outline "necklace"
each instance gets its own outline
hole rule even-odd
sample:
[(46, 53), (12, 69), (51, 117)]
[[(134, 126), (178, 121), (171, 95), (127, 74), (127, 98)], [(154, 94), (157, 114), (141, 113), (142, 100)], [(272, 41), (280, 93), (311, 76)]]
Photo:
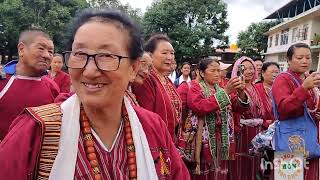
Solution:
[[(94, 147), (94, 144), (93, 137), (90, 125), (90, 122), (86, 114), (82, 105), (81, 104), (80, 111), (80, 125), (81, 129), (84, 139), (84, 145), (87, 159), (89, 160), (93, 172), (94, 178), (96, 180), (101, 180), (102, 178), (101, 170), (100, 166), (98, 162), (96, 151)], [(129, 120), (127, 111), (124, 104), (123, 103), (122, 110), (122, 117), (124, 121), (124, 126), (126, 143), (127, 147), (128, 164), (129, 174), (129, 179), (132, 180), (136, 180), (137, 178), (137, 170), (136, 157), (134, 144), (132, 134), (131, 126)]]
[(155, 73), (156, 75), (169, 96), (169, 97), (171, 101), (172, 106), (174, 109), (176, 120), (177, 122), (181, 121), (182, 111), (182, 106), (180, 98), (172, 84), (172, 83), (169, 82), (167, 78), (160, 75), (156, 72)]

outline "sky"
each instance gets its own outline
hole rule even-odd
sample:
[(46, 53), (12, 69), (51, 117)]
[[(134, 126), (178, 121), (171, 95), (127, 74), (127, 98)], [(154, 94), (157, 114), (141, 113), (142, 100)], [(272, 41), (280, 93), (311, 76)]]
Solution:
[[(258, 22), (262, 20), (270, 14), (284, 5), (291, 0), (224, 0), (228, 6), (228, 16), (227, 20), (229, 21), (230, 26), (225, 35), (230, 35), (230, 43), (234, 43), (237, 41), (237, 37), (238, 33), (244, 30), (253, 22)], [(150, 6), (153, 0), (119, 0), (123, 3), (128, 3), (135, 8), (140, 8), (144, 13), (148, 6)]]

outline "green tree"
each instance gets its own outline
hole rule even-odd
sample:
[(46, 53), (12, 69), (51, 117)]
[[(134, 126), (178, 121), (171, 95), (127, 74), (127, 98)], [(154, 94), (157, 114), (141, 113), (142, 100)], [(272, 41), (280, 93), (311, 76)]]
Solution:
[(177, 61), (196, 60), (203, 56), (207, 56), (212, 54), (214, 44), (222, 44), (227, 39), (224, 35), (224, 33), (229, 26), (228, 22), (226, 20), (227, 13), (226, 8), (226, 4), (221, 0), (174, 0), (176, 1), (168, 0), (163, 0), (161, 1), (155, 1), (152, 5), (146, 12), (143, 19), (143, 25), (144, 33), (147, 39), (152, 33), (161, 32), (166, 33), (172, 40), (175, 51)]
[(142, 14), (141, 9), (136, 9), (132, 7), (131, 7), (129, 3), (125, 4), (123, 4), (118, 0), (90, 0), (88, 1), (91, 7), (97, 7), (95, 8), (99, 7), (110, 8), (115, 8), (121, 11), (126, 13), (127, 14), (132, 18), (138, 22), (141, 23), (142, 19)]
[(89, 3), (91, 7), (99, 8), (100, 7), (118, 7), (121, 3), (117, 0), (88, 0)]
[(5, 0), (0, 3), (0, 22), (1, 26), (0, 31), (0, 49), (1, 55), (8, 55), (10, 61), (12, 58), (12, 56), (17, 54), (17, 48), (16, 48), (20, 32), (24, 30), (29, 28), (36, 27), (44, 30), (50, 34), (53, 38), (55, 45), (56, 52), (63, 49), (63, 43), (66, 31), (67, 25), (71, 18), (73, 17), (77, 10), (88, 7), (88, 3), (84, 0), (70, 0), (66, 1), (62, 0), (49, 0), (51, 1), (43, 0)]
[(241, 50), (240, 54), (237, 56), (247, 55), (245, 56), (254, 57), (260, 57), (262, 56), (261, 52), (266, 52), (268, 43), (268, 37), (263, 34), (268, 31), (271, 27), (275, 26), (279, 22), (260, 22), (258, 23), (252, 23), (245, 31), (241, 31), (238, 36), (238, 40), (237, 43), (239, 47)]

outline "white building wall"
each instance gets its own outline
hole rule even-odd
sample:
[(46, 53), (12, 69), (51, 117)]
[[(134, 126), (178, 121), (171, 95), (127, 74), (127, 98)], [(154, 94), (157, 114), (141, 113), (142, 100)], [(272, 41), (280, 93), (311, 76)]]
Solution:
[(266, 63), (267, 62), (279, 62), (279, 59), (278, 54), (269, 54), (271, 55), (266, 55), (264, 59)]
[(318, 57), (319, 53), (317, 52), (313, 52), (312, 55), (312, 64), (310, 68), (310, 70), (316, 71), (318, 66), (319, 58)]
[(311, 39), (315, 38), (314, 37), (315, 32), (316, 34), (320, 34), (320, 17), (318, 18), (313, 20), (312, 22), (312, 26), (310, 34), (311, 34)]
[(274, 54), (270, 54), (266, 55), (264, 59), (265, 59), (265, 62), (275, 62), (279, 63), (280, 67), (281, 72), (282, 71), (286, 71), (288, 67), (286, 56), (286, 53), (276, 53)]
[[(311, 36), (313, 39), (313, 35), (311, 29), (317, 30), (315, 29), (317, 28), (313, 28), (313, 24), (315, 24), (312, 20), (308, 20), (310, 21), (300, 22), (289, 27), (285, 27), (270, 35), (269, 34), (268, 42), (268, 46), (267, 53), (277, 53), (286, 52), (289, 47), (293, 44), (300, 42), (310, 45)], [(297, 28), (297, 33), (302, 30), (304, 26), (308, 26), (309, 30), (308, 31), (307, 40), (296, 39), (296, 41), (293, 41), (292, 37), (293, 35), (293, 29)], [(289, 44), (281, 45), (280, 46), (281, 38), (281, 32), (289, 28), (288, 43)], [(276, 47), (276, 35), (279, 34), (278, 44)], [(272, 36), (272, 45), (273, 46), (269, 47), (270, 42), (270, 36)], [(320, 24), (319, 27), (320, 29)], [(312, 33), (312, 37), (311, 35)]]

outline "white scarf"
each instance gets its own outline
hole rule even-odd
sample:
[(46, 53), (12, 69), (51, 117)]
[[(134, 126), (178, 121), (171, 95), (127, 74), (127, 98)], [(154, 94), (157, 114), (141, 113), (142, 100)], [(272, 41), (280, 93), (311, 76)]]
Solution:
[[(80, 116), (80, 102), (76, 94), (72, 96), (73, 97), (68, 98), (65, 102), (61, 104), (62, 113), (63, 113), (61, 130), (61, 134), (58, 153), (53, 165), (49, 178), (49, 180), (73, 180), (74, 178), (76, 162), (77, 158), (78, 146), (78, 141), (80, 133), (79, 114)], [(125, 104), (127, 110), (132, 131), (132, 134), (135, 147), (138, 180), (143, 180), (147, 179), (154, 180), (158, 179), (153, 160), (147, 139), (145, 133), (141, 124), (129, 100), (125, 96), (124, 100)]]

